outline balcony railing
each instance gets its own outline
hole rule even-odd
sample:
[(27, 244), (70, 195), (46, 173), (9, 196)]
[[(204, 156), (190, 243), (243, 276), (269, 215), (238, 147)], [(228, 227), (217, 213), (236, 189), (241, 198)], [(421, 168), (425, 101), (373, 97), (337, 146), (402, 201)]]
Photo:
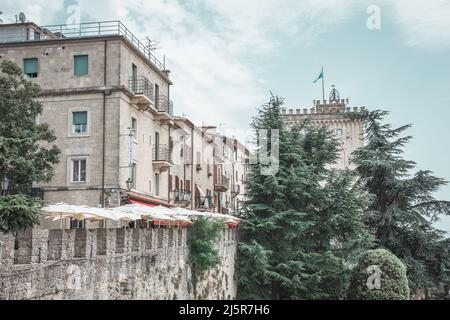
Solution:
[(165, 96), (162, 95), (158, 95), (160, 96), (156, 98), (155, 104), (156, 108), (159, 112), (163, 112), (168, 114), (172, 116), (173, 114), (173, 102)]
[(128, 89), (134, 93), (136, 95), (143, 95), (150, 99), (152, 101), (154, 101), (153, 90), (153, 86), (151, 82), (146, 78), (142, 76), (138, 76), (140, 77), (130, 77), (128, 83)]
[(41, 26), (37, 28), (34, 28), (34, 35), (29, 34), (29, 31), (25, 31), (22, 29), (13, 30), (0, 35), (0, 42), (6, 43), (11, 42), (36, 41), (41, 40), (56, 40), (68, 38), (84, 38), (100, 36), (112, 36), (116, 35), (121, 36), (129, 42), (139, 51), (144, 55), (149, 62), (156, 66), (159, 70), (164, 71), (166, 70), (165, 63), (165, 58), (162, 62), (154, 56), (148, 46), (144, 44), (121, 22), (117, 20), (112, 21), (105, 21), (74, 24), (64, 24)]
[(225, 176), (221, 175), (216, 177), (215, 185), (215, 189), (216, 191), (225, 192), (229, 187), (229, 178), (228, 178)]
[(240, 185), (238, 184), (232, 184), (231, 187), (231, 193), (236, 195), (240, 193)]
[(190, 191), (186, 191), (186, 190), (181, 189), (179, 190), (175, 190), (171, 192), (171, 199), (176, 203), (187, 203), (187, 204), (191, 203), (191, 195)]
[(171, 153), (169, 149), (166, 145), (159, 145), (158, 147), (154, 147), (153, 150), (153, 161), (156, 162), (167, 162), (172, 163), (172, 158)]

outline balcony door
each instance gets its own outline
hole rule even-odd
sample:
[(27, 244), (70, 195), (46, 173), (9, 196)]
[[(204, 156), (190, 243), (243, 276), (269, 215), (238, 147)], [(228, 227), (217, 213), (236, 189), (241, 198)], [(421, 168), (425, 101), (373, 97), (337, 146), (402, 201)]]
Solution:
[(155, 106), (158, 110), (160, 104), (159, 99), (159, 85), (155, 83)]
[(159, 158), (159, 154), (160, 150), (159, 149), (160, 139), (159, 132), (155, 132), (155, 160), (159, 161), (157, 160), (161, 159)]
[(137, 66), (134, 64), (132, 64), (132, 84), (131, 89), (132, 87), (133, 92), (136, 92), (137, 88)]

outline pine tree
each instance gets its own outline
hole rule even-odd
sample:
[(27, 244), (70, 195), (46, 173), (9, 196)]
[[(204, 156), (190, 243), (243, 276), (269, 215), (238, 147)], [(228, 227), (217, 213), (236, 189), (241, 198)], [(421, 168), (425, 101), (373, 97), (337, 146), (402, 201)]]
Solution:
[(256, 137), (260, 137), (262, 130), (268, 129), (267, 150), (271, 150), (270, 128), (278, 130), (279, 166), (278, 171), (270, 175), (264, 174), (267, 163), (260, 161), (252, 166), (246, 194), (249, 199), (245, 204), (242, 216), (245, 220), (241, 233), (238, 261), (238, 297), (248, 299), (293, 299), (342, 298), (349, 281), (349, 264), (370, 245), (371, 239), (366, 229), (363, 212), (368, 204), (367, 195), (352, 172), (327, 169), (337, 160), (338, 143), (330, 131), (323, 127), (316, 127), (307, 122), (290, 129), (284, 127), (280, 112), (282, 99), (272, 96), (269, 102), (260, 109), (252, 124)]
[(450, 202), (436, 200), (432, 194), (447, 183), (443, 179), (436, 177), (429, 171), (419, 171), (412, 176), (411, 172), (417, 163), (403, 158), (403, 147), (410, 141), (411, 136), (400, 137), (402, 133), (411, 126), (407, 125), (394, 129), (388, 124), (384, 124), (383, 119), (389, 112), (377, 110), (361, 115), (364, 120), (365, 146), (354, 152), (353, 161), (357, 166), (358, 174), (366, 180), (366, 188), (375, 197), (369, 209), (376, 213), (368, 225), (376, 236), (378, 246), (389, 250), (399, 257), (407, 267), (409, 283), (412, 290), (418, 289), (442, 282), (448, 281), (450, 263), (449, 258), (449, 246), (448, 241), (444, 241), (444, 232), (433, 227), (440, 214), (450, 214)]

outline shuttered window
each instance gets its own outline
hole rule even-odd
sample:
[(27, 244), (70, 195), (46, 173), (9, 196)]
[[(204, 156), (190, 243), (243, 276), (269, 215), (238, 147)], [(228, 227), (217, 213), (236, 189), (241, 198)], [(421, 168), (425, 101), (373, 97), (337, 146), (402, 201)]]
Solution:
[(88, 73), (88, 55), (76, 55), (78, 56), (74, 56), (74, 74), (78, 76), (87, 75)]

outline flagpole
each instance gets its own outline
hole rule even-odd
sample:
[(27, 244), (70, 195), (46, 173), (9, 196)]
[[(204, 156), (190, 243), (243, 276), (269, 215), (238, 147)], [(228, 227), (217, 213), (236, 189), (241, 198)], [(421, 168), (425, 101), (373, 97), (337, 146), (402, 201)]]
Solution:
[(323, 103), (325, 103), (325, 99), (324, 88), (324, 80), (323, 65), (322, 68), (322, 87), (323, 99)]

